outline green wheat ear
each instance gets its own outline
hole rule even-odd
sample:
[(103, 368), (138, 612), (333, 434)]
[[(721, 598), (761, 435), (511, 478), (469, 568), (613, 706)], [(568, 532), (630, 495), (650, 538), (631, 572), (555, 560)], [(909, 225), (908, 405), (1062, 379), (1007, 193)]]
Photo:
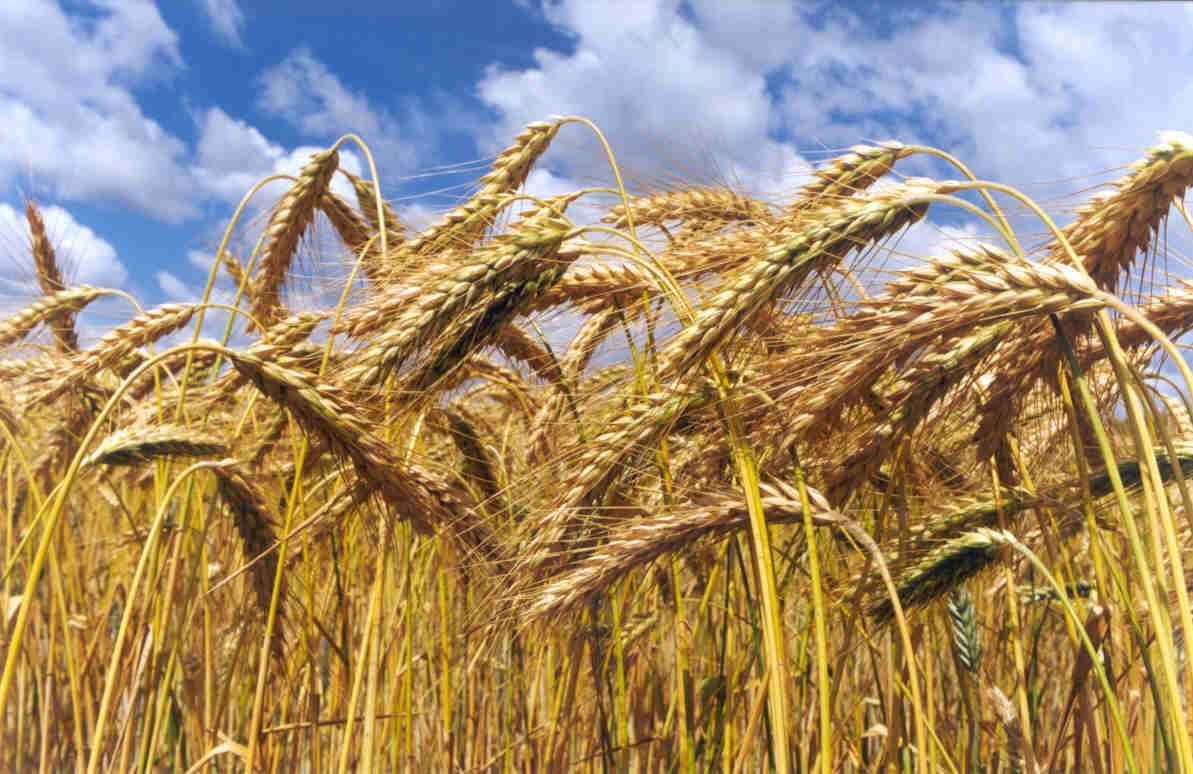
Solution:
[(969, 673), (976, 674), (981, 663), (982, 651), (972, 598), (967, 589), (959, 586), (950, 593), (947, 607), (952, 629), (953, 648), (959, 664)]
[[(967, 580), (1007, 558), (1007, 538), (1003, 532), (985, 528), (979, 528), (958, 535), (928, 553), (917, 563), (900, 575), (896, 582), (900, 603), (905, 609), (924, 606), (944, 596)], [(893, 607), (890, 599), (885, 597), (872, 602), (868, 610), (870, 616), (882, 624), (893, 619)]]

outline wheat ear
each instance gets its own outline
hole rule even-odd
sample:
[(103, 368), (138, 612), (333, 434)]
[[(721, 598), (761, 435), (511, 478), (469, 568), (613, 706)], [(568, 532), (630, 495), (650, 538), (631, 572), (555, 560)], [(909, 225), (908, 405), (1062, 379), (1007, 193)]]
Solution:
[(823, 212), (796, 235), (772, 245), (766, 253), (745, 269), (697, 312), (695, 320), (672, 340), (663, 356), (662, 371), (669, 373), (683, 373), (704, 360), (738, 325), (775, 297), (799, 284), (819, 263), (839, 261), (847, 253), (878, 241), (919, 220), (928, 211), (925, 196), (938, 192), (938, 184), (928, 181), (911, 181), (871, 197), (846, 200)]
[[(25, 214), (31, 237), (31, 249), (38, 282), (43, 294), (50, 295), (63, 291), (66, 287), (54, 248), (48, 237), (44, 222), (38, 209), (32, 200), (27, 200), (25, 210)], [(78, 349), (78, 336), (75, 327), (75, 318), (72, 312), (67, 311), (57, 315), (49, 321), (58, 349), (63, 352), (72, 352)]]
[[(962, 583), (998, 563), (1007, 561), (1013, 554), (1010, 546), (1013, 539), (1007, 533), (987, 528), (979, 528), (960, 535), (944, 543), (898, 577), (896, 581), (900, 603), (906, 609), (926, 605), (946, 595)], [(869, 614), (878, 621), (885, 622), (894, 618), (891, 599), (884, 597), (874, 601), (868, 609)]]
[(203, 457), (222, 456), (227, 453), (227, 445), (213, 434), (199, 431), (185, 426), (168, 424), (153, 426), (135, 426), (116, 432), (104, 439), (87, 458), (84, 465), (133, 465), (165, 457)]
[[(226, 459), (212, 469), (216, 478), (217, 491), (229, 513), (240, 538), (243, 556), (250, 567), (249, 574), (251, 586), (263, 621), (268, 618), (278, 566), (277, 553), (272, 550), (276, 540), (275, 525), (269, 517), (264, 495), (240, 462), (233, 459)], [(283, 585), (278, 592), (279, 603), (271, 651), (276, 660), (283, 656), (284, 627), (286, 619), (283, 602), (286, 598), (285, 577), (284, 573), (281, 579)]]
[(279, 315), (280, 300), (279, 295), (301, 236), (311, 222), (320, 197), (327, 189), (339, 161), (338, 150), (326, 150), (313, 154), (311, 161), (301, 170), (293, 185), (274, 209), (265, 233), (265, 240), (258, 273), (252, 288), (251, 309), (252, 316), (266, 326), (275, 322)]
[(75, 313), (100, 296), (110, 291), (85, 285), (60, 291), (42, 298), (0, 323), (0, 347), (9, 346), (23, 339), (39, 324), (55, 318), (64, 313)]

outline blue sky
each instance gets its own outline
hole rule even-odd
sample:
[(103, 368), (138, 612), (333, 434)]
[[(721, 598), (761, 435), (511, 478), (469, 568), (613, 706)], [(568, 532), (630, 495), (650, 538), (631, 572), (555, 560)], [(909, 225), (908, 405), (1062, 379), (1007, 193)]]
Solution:
[[(0, 17), (0, 299), (16, 298), (28, 290), (31, 276), (20, 206), (30, 193), (45, 207), (51, 230), (79, 281), (124, 287), (151, 303), (194, 296), (223, 224), (253, 180), (276, 171), (295, 171), (313, 150), (352, 130), (364, 136), (377, 155), (385, 191), (414, 222), (449, 204), (480, 171), (425, 177), (428, 169), (480, 159), (500, 149), (525, 122), (559, 114), (581, 114), (598, 122), (635, 180), (728, 180), (763, 195), (783, 197), (832, 149), (887, 138), (936, 144), (961, 156), (982, 176), (1024, 185), (1041, 198), (1078, 192), (1139, 156), (1162, 129), (1193, 129), (1193, 8), (1177, 4), (786, 4), (769, 0), (487, 2), (247, 2), (243, 0), (70, 0), (3, 0)], [(574, 126), (563, 132), (528, 185), (542, 193), (609, 179), (593, 139)], [(911, 252), (961, 226), (946, 214), (907, 239)], [(913, 164), (900, 171), (945, 173)]]

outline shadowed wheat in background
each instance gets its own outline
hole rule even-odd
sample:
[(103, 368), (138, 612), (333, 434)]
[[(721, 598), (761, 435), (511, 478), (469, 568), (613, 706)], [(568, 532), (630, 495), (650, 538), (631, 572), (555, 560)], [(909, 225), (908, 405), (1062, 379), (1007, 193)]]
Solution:
[[(414, 234), (372, 183), (339, 169), (342, 142), (313, 156), (270, 212), (255, 246), (236, 257), (232, 237), (250, 228), (238, 208), (215, 255), (204, 301), (143, 310), (126, 294), (67, 282), (35, 204), (25, 210), (41, 298), (0, 322), (0, 505), (3, 509), (3, 766), (40, 771), (525, 771), (1183, 771), (1193, 774), (1193, 618), (1189, 596), (1193, 512), (1193, 379), (1178, 341), (1193, 325), (1193, 285), (1164, 271), (1166, 225), (1192, 227), (1181, 202), (1193, 179), (1193, 136), (1169, 132), (1122, 176), (1064, 218), (1064, 229), (1019, 191), (980, 179), (942, 150), (892, 143), (862, 146), (829, 161), (785, 201), (764, 201), (728, 187), (672, 187), (629, 194), (610, 148), (608, 184), (540, 200), (520, 189), (559, 132), (596, 132), (592, 123), (573, 117), (527, 126), (458, 208)], [(991, 238), (884, 266), (900, 234), (933, 211), (971, 221)], [(338, 304), (303, 304), (296, 254), (316, 230), (342, 241)], [(127, 319), (90, 344), (80, 341), (75, 318), (101, 296), (127, 303)], [(949, 167), (950, 179), (902, 178), (895, 167), (916, 155)], [(238, 288), (229, 304), (211, 300), (221, 273)]]

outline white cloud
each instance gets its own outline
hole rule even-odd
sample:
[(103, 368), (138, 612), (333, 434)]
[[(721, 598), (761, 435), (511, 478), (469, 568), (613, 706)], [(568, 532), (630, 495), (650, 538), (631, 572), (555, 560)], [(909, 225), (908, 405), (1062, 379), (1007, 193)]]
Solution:
[(803, 43), (799, 36), (803, 30), (797, 5), (769, 0), (737, 0), (731, 4), (716, 0), (691, 0), (690, 4), (704, 36), (711, 46), (732, 52), (756, 71), (768, 71), (778, 68), (790, 58), (791, 49)]
[(18, 181), (52, 189), (54, 197), (127, 205), (165, 220), (179, 220), (197, 212), (190, 194), (190, 178), (181, 160), (187, 151), (184, 144), (143, 113), (130, 89), (167, 78), (182, 65), (177, 38), (152, 3), (136, 0), (98, 0), (83, 12), (70, 17), (58, 6), (42, 0), (11, 0), (0, 4), (0, 125), (4, 126), (5, 143), (0, 144), (0, 183)]
[(1155, 141), (1157, 131), (1193, 124), (1193, 84), (1164, 75), (1181, 71), (1193, 55), (1193, 42), (1173, 31), (1188, 28), (1193, 16), (1190, 7), (1178, 4), (1098, 4), (991, 5), (963, 4), (897, 21), (890, 32), (882, 32), (871, 17), (840, 10), (819, 26), (804, 21), (803, 45), (793, 46), (789, 69), (793, 81), (782, 90), (785, 125), (805, 141), (839, 145), (890, 136), (942, 145), (971, 164), (979, 176), (1018, 184), (1088, 174), (1127, 163)]
[(169, 301), (192, 301), (198, 296), (193, 289), (172, 273), (158, 270), (155, 274), (155, 278), (161, 291)]
[(415, 162), (414, 149), (406, 139), (407, 126), (387, 110), (375, 106), (362, 94), (351, 91), (320, 61), (308, 50), (300, 48), (292, 52), (280, 63), (266, 72), (261, 79), (261, 91), (258, 101), (262, 109), (285, 120), (297, 128), (304, 136), (329, 142), (347, 133), (356, 133), (369, 144), (385, 174), (395, 174), (408, 170)]
[[(214, 106), (197, 119), (199, 135), (196, 145), (194, 175), (205, 192), (225, 203), (236, 203), (261, 179), (273, 174), (295, 175), (310, 161), (311, 155), (324, 149), (316, 146), (300, 146), (291, 150), (269, 140), (258, 129), (243, 121), (232, 117), (219, 108)], [(339, 165), (341, 169), (358, 176), (366, 173), (359, 154), (349, 146), (341, 146)], [(267, 207), (283, 194), (287, 187), (285, 181), (266, 185), (254, 200), (254, 212)], [(331, 188), (343, 196), (354, 199), (353, 190), (342, 175), (335, 175)]]
[(198, 140), (196, 145), (194, 172), (196, 178), (209, 193), (224, 201), (236, 201), (246, 193), (256, 181), (272, 172), (275, 165), (287, 154), (281, 146), (270, 141), (258, 130), (245, 122), (231, 117), (220, 108), (214, 107), (207, 110), (198, 120)]
[[(735, 35), (756, 27), (769, 12), (762, 6), (733, 12), (731, 20), (707, 30), (686, 16), (678, 2), (623, 0), (609, 4), (567, 0), (544, 8), (549, 21), (575, 40), (574, 52), (566, 54), (543, 48), (534, 50), (535, 67), (519, 70), (491, 66), (477, 87), (480, 97), (501, 114), (493, 135), (483, 139), (494, 148), (508, 141), (525, 123), (555, 114), (579, 114), (592, 120), (605, 132), (619, 160), (631, 174), (646, 177), (665, 175), (705, 182), (718, 179), (738, 180), (752, 189), (777, 159), (784, 169), (795, 154), (771, 135), (776, 115), (767, 87), (765, 68), (775, 57), (762, 55), (763, 47), (749, 47)], [(599, 148), (574, 127), (566, 129), (544, 160), (548, 164), (563, 164), (567, 173), (608, 177)], [(724, 168), (725, 159), (735, 166)]]
[(196, 0), (206, 17), (209, 27), (225, 44), (236, 47), (242, 47), (242, 34), (245, 22), (244, 13), (238, 4), (237, 0)]

